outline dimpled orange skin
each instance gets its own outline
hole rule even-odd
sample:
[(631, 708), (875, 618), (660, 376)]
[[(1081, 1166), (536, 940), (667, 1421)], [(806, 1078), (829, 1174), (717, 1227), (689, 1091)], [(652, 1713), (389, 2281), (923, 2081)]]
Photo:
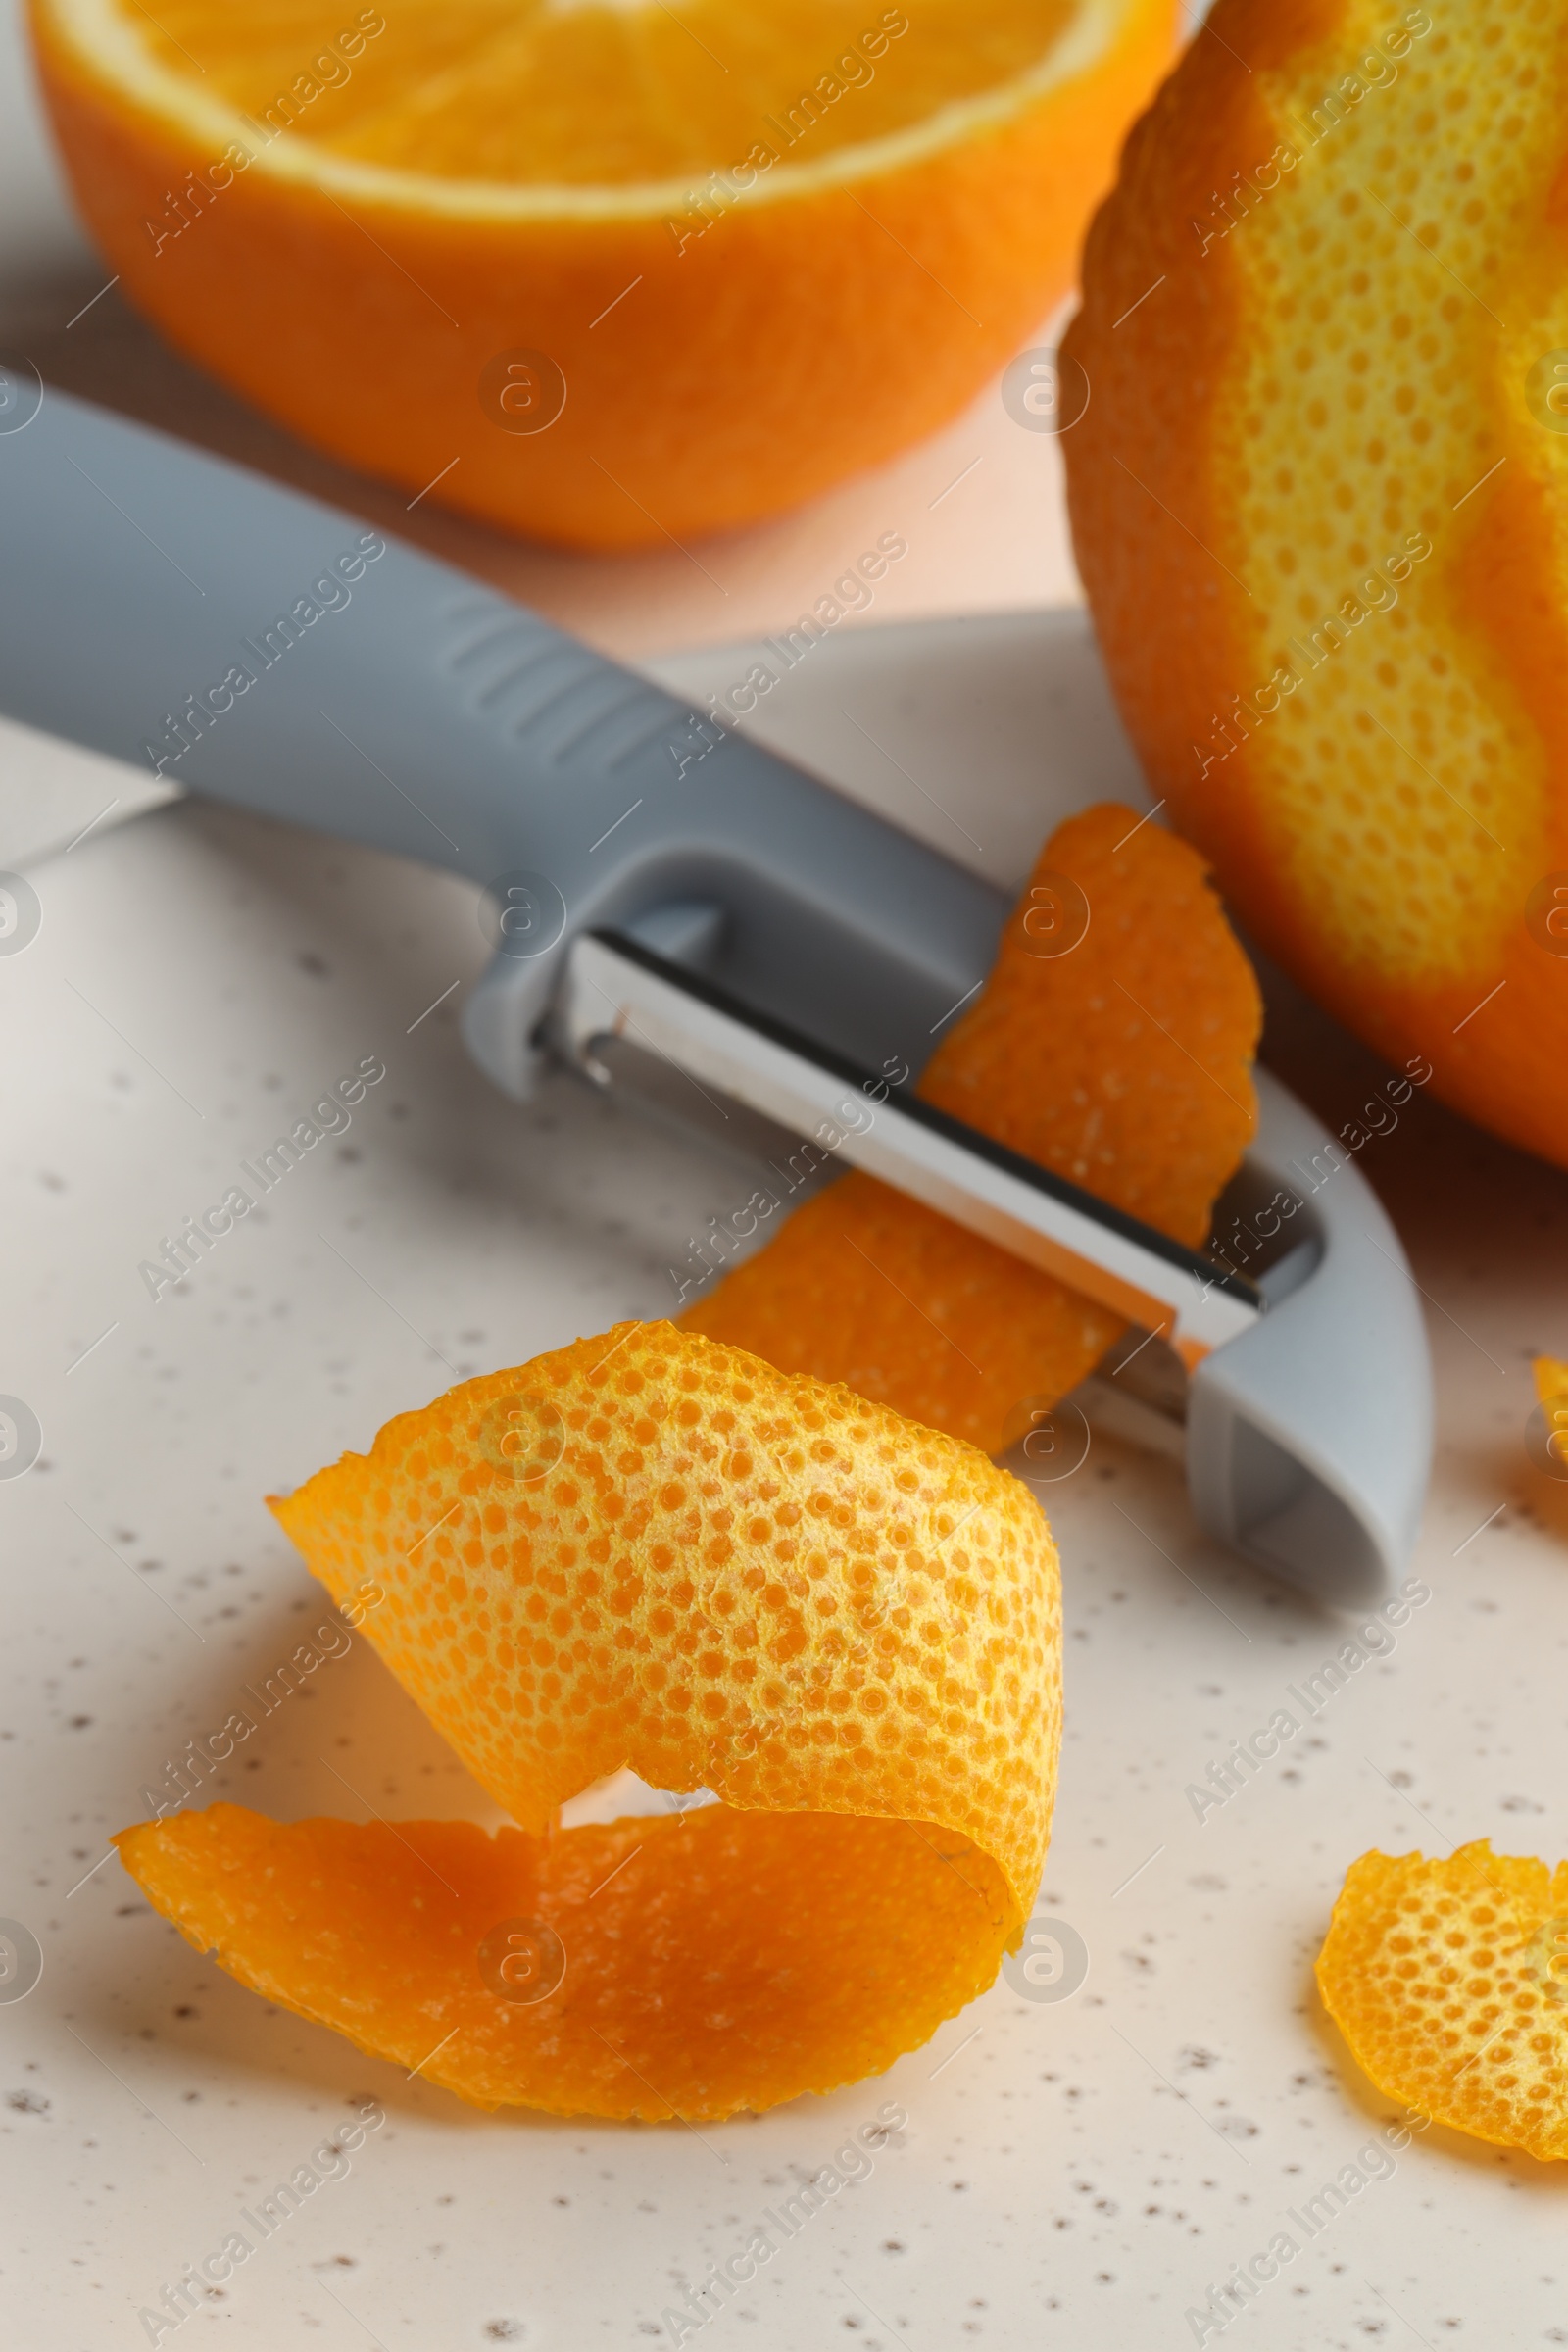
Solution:
[[(273, 172), (266, 148), (172, 239), (152, 240), (193, 172), (200, 187), (232, 132), (207, 138), (135, 104), (55, 0), (37, 0), (30, 15), (38, 69), (58, 146), (85, 221), (124, 293), (181, 352), (305, 441), (356, 468), (503, 528), (573, 548), (621, 551), (740, 527), (792, 507), (935, 431), (961, 411), (1070, 287), (1085, 220), (1110, 175), (1120, 135), (1172, 55), (1173, 0), (1130, 0), (1098, 56), (1011, 117), (939, 144), (932, 153), (774, 199), (782, 163), (757, 182), (758, 200), (714, 201), (708, 179), (744, 162), (778, 100), (765, 75), (735, 125), (685, 166), (693, 198), (596, 219), (458, 219), (368, 191), (352, 195)], [(388, 11), (343, 93), (327, 91), (288, 136), (374, 157), (375, 96), (402, 130), (418, 118), (421, 80), (440, 85), (452, 61), (446, 12), (427, 1)], [(599, 16), (656, 55), (645, 73), (650, 138), (666, 133), (661, 107), (682, 117), (681, 71), (727, 90), (706, 57), (731, 48), (711, 9), (674, 25), (671, 12), (560, 9), (556, 25)], [(532, 437), (504, 430), (480, 405), (480, 375), (499, 354), (545, 351), (569, 386), (560, 420)], [(257, 48), (263, 33), (251, 15), (183, 0), (165, 34), (142, 10), (122, 12), (167, 67)], [(271, 78), (226, 76), (254, 112), (356, 11), (292, 9), (293, 39), (272, 39)], [(838, 8), (804, 32), (799, 87), (810, 88), (850, 32)], [(918, 10), (869, 93), (879, 103), (921, 38)], [(1039, 53), (1072, 28), (1067, 5), (1042, 0)], [(817, 136), (852, 139), (860, 93), (850, 89)], [(632, 146), (625, 176), (658, 178)], [(547, 92), (537, 134), (559, 136)], [(591, 88), (591, 56), (572, 74)], [(865, 27), (887, 14), (867, 0)], [(527, 142), (526, 108), (512, 134)]]
[(1551, 1870), (1535, 1858), (1495, 1856), (1483, 1838), (1440, 1860), (1369, 1852), (1351, 1866), (1315, 1971), (1323, 1999), (1364, 2071), (1379, 2088), (1445, 2124), (1495, 2144), (1517, 2146), (1542, 2159), (1568, 2158), (1568, 1863)]
[[(1261, 1018), (1256, 981), (1191, 847), (1120, 806), (1104, 805), (1068, 819), (1050, 840), (1013, 915), (985, 992), (940, 1045), (916, 1091), (969, 1124), (1193, 1247), (1206, 1238), (1212, 1201), (1234, 1170), (1256, 1123), (1250, 1066)], [(1090, 1371), (1125, 1326), (1117, 1316), (872, 1178), (852, 1172), (793, 1212), (776, 1238), (689, 1309), (682, 1322), (795, 1370), (844, 1382), (910, 1416), (1000, 1453), (1028, 1428), (1027, 1407), (1054, 1401)], [(1075, 882), (1090, 905), (1089, 930), (1067, 955), (1032, 955), (1024, 926), (1051, 873)]]
[(1515, 1143), (1568, 1163), (1568, 956), (1552, 951), (1531, 894), (1568, 871), (1568, 436), (1531, 410), (1531, 370), (1568, 346), (1568, 217), (1562, 203), (1568, 11), (1534, 0), (1427, 11), (1396, 0), (1222, 0), (1126, 144), (1119, 180), (1087, 239), (1082, 307), (1063, 348), (1093, 386), (1088, 411), (1063, 440), (1076, 554), (1118, 702), (1154, 791), (1212, 859), (1229, 903), (1307, 989), (1393, 1062), (1429, 1055), (1436, 1094)]
[[(457, 1893), (391, 1858), (382, 1830), (318, 1823), (280, 1829), (231, 1807), (127, 1832), (122, 1851), (153, 1900), (246, 1983), (411, 2066), (437, 2042), (443, 2022), (464, 2029), (425, 2072), (466, 2097), (623, 2116), (718, 2115), (834, 2086), (916, 2045), (988, 1984), (1031, 1905), (1046, 1852), (1060, 1730), (1058, 1571), (1049, 1527), (1029, 1492), (971, 1448), (875, 1405), (666, 1325), (630, 1325), (462, 1387), (383, 1429), (368, 1456), (348, 1455), (272, 1508), (336, 1600), (364, 1608), (364, 1633), (478, 1780), (532, 1836), (419, 1825), (416, 1839)], [(538, 2016), (476, 1990), (475, 1935), (514, 1915), (554, 1924), (576, 1967)], [(559, 1802), (626, 1764), (664, 1789), (711, 1788), (724, 1802), (686, 1821), (549, 1833)], [(639, 1841), (645, 1849), (612, 1885), (593, 1892)], [(600, 2032), (632, 2061), (606, 2057)]]

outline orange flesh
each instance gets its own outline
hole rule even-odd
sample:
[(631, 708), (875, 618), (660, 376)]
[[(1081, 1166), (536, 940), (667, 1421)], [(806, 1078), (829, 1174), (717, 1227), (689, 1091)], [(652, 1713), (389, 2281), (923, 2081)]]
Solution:
[[(340, 20), (324, 19), (318, 0), (271, 0), (264, 15), (213, 7), (213, 0), (172, 0), (137, 28), (146, 51), (168, 74), (187, 79), (194, 59), (210, 93), (256, 119), (319, 54), (328, 104), (307, 101), (293, 134), (333, 154), (456, 181), (489, 178), (513, 185), (614, 185), (706, 172), (745, 157), (773, 115), (788, 132), (788, 112), (843, 58), (839, 99), (826, 98), (810, 122), (813, 154), (919, 125), (946, 104), (998, 90), (1040, 63), (1074, 16), (1071, 0), (990, 0), (978, 25), (973, 0), (939, 0), (922, 8), (902, 33), (876, 40), (879, 9), (855, 0), (771, 0), (764, 11), (744, 0), (689, 0), (676, 17), (659, 6), (564, 8), (546, 0), (447, 0), (401, 6), (357, 53), (348, 75), (328, 45)], [(858, 47), (864, 30), (873, 32), (871, 55)]]

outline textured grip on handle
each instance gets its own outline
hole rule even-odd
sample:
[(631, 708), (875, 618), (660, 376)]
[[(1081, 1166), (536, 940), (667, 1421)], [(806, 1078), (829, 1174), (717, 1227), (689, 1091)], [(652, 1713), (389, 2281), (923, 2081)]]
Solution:
[(1005, 903), (986, 885), (809, 777), (459, 572), (331, 508), (50, 389), (27, 430), (0, 438), (0, 707), (25, 721), (249, 808), (459, 871), (483, 886), (523, 872), (536, 877), (535, 920), (558, 902), (559, 936), (509, 937), (466, 1010), (466, 1031), (484, 1067), (512, 1093), (525, 1092), (560, 956), (578, 928), (627, 922), (670, 899), (714, 902), (728, 916), (714, 968), (741, 994), (863, 1056), (924, 1059), (933, 1023), (989, 970)]

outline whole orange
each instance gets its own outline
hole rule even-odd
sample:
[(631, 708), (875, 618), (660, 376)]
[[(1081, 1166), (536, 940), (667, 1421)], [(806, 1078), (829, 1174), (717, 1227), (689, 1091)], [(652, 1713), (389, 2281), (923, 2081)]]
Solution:
[(1086, 248), (1083, 302), (1061, 361), (1081, 418), (1064, 439), (1076, 552), (1119, 703), (1151, 778), (1257, 936), (1327, 1005), (1394, 1061), (1430, 1056), (1437, 1093), (1514, 1142), (1568, 1164), (1568, 217), (1562, 193), (1568, 119), (1568, 8), (1553, 0), (1503, 0), (1431, 12), (1402, 0), (1222, 0), (1135, 132)]
[(773, 514), (896, 452), (955, 416), (1068, 284), (1084, 221), (1110, 174), (1117, 140), (1169, 59), (1175, 0), (926, 0), (913, 12), (868, 0), (405, 0), (387, 12), (350, 0), (285, 0), (259, 13), (203, 0), (34, 0), (32, 20), (43, 87), (79, 206), (125, 292), (178, 347), (309, 442), (409, 490), (519, 531), (582, 548), (662, 545)]

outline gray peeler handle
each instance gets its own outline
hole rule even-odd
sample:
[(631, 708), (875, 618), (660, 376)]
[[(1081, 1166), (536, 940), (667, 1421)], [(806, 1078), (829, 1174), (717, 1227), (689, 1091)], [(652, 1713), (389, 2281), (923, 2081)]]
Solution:
[[(1247, 1163), (1253, 1194), (1294, 1200), (1310, 1270), (1295, 1286), (1275, 1295), (1255, 1327), (1203, 1358), (1193, 1375), (1188, 1399), (1187, 1479), (1197, 1517), (1218, 1542), (1339, 1606), (1371, 1602), (1394, 1588), (1414, 1546), (1433, 1455), (1433, 1377), (1417, 1290), (1399, 1239), (1368, 1183), (1342, 1146), (1330, 1142), (1299, 1102), (1264, 1069), (1256, 1070), (1260, 1128)], [(1289, 1257), (1276, 1270), (1289, 1278)]]
[[(875, 1069), (894, 1054), (919, 1068), (938, 1025), (989, 973), (1008, 903), (985, 884), (824, 786), (459, 572), (339, 511), (50, 389), (22, 430), (0, 430), (0, 707), (19, 719), (257, 810), (455, 870), (490, 891), (501, 946), (464, 1013), (469, 1049), (504, 1090), (526, 1093), (562, 956), (576, 931), (664, 922), (666, 935), (703, 938), (710, 974), (744, 999)], [(1353, 1164), (1314, 1182), (1323, 1137), (1297, 1101), (1260, 1070), (1261, 1122), (1247, 1181), (1302, 1195), (1313, 1269), (1248, 1333), (1205, 1357), (1191, 1383), (1187, 1451), (1189, 1486), (1200, 1521), (1224, 1544), (1335, 1602), (1371, 1598), (1404, 1567), (1431, 1464), (1431, 1374), (1423, 1327), (1399, 1241)]]
[(247, 808), (458, 871), (493, 892), (498, 953), (464, 1014), (469, 1049), (506, 1092), (526, 1093), (561, 954), (580, 928), (625, 924), (668, 902), (701, 902), (723, 917), (710, 967), (741, 995), (878, 1065), (897, 1053), (917, 1067), (931, 1049), (931, 1026), (988, 972), (1008, 904), (988, 886), (807, 775), (473, 580), (349, 514), (48, 387), (25, 428), (0, 433), (0, 707), (17, 718)]

